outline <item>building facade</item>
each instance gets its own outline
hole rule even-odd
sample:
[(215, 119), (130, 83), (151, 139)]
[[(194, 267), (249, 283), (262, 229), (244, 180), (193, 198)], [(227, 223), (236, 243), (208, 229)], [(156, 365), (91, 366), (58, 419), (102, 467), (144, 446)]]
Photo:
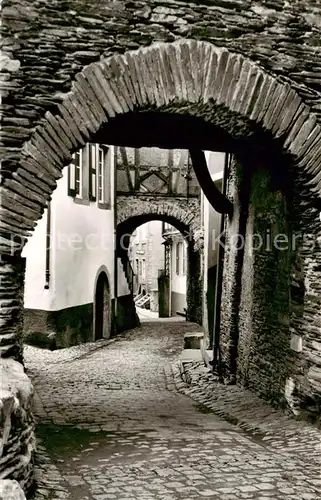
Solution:
[[(114, 175), (114, 147), (89, 143), (85, 147), (75, 153), (71, 164), (65, 168), (50, 202), (35, 230), (25, 247), (23, 253), (26, 258), (24, 335), (27, 341), (47, 340), (46, 333), (50, 339), (49, 343), (59, 347), (102, 338), (107, 338), (112, 334), (115, 297), (127, 297), (130, 293), (123, 267), (119, 258), (115, 269), (114, 235), (115, 219)], [(115, 275), (117, 280), (117, 287), (115, 283)]]
[(157, 291), (157, 285), (158, 271), (164, 267), (164, 258), (162, 232), (162, 225), (161, 221), (155, 220), (146, 223), (138, 227), (134, 232), (131, 238), (130, 243), (129, 255), (136, 278), (136, 285), (135, 294), (145, 293), (148, 294)]
[(163, 225), (162, 235), (164, 239), (164, 259), (166, 262), (165, 272), (169, 279), (169, 286), (168, 290), (169, 296), (169, 315), (174, 316), (179, 315), (186, 316), (187, 302), (187, 259), (188, 245), (184, 238), (188, 237), (188, 235), (184, 235), (173, 226), (165, 222)]

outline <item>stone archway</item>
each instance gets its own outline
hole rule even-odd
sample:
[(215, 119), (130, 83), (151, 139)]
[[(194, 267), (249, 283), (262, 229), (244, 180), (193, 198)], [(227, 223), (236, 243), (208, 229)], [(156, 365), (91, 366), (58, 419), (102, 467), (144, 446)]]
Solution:
[[(59, 112), (54, 115), (48, 111), (45, 118), (22, 148), (19, 165), (13, 179), (5, 179), (2, 200), (2, 252), (8, 254), (19, 246), (12, 243), (5, 231), (22, 236), (27, 235), (41, 215), (64, 165), (70, 162), (72, 152), (94, 137), (101, 127), (114, 117), (134, 110), (151, 109), (175, 109), (202, 115), (206, 106), (216, 110), (215, 116), (211, 113), (210, 120), (217, 120), (217, 125), (233, 134), (241, 134), (245, 127), (251, 135), (251, 127), (256, 125), (273, 139), (278, 139), (283, 151), (290, 155), (299, 175), (309, 182), (309, 193), (318, 193), (321, 186), (321, 129), (317, 122), (317, 118), (288, 83), (284, 83), (269, 75), (257, 65), (242, 56), (205, 42), (182, 39), (173, 43), (160, 43), (121, 55), (117, 55), (89, 65), (77, 74), (71, 90), (58, 106)], [(14, 220), (11, 212), (18, 214)]]
[(187, 278), (186, 295), (187, 303), (186, 320), (202, 324), (203, 315), (202, 306), (203, 269), (202, 265), (203, 257), (203, 234), (201, 218), (201, 209), (199, 200), (194, 198), (189, 200), (170, 198), (169, 200), (150, 198), (144, 198), (125, 196), (123, 197), (118, 197), (118, 205), (117, 218), (118, 222), (117, 231), (117, 237), (119, 252), (123, 248), (125, 252), (128, 247), (130, 236), (136, 228), (145, 223), (154, 220), (159, 220), (170, 224), (179, 230), (187, 243)]
[[(64, 166), (70, 162), (72, 152), (83, 146), (87, 140), (93, 140), (102, 127), (118, 116), (137, 111), (145, 110), (193, 114), (213, 123), (237, 139), (250, 142), (257, 131), (271, 143), (276, 142), (281, 150), (288, 156), (299, 187), (297, 191), (298, 202), (310, 219), (315, 219), (316, 213), (308, 212), (321, 189), (321, 129), (317, 122), (317, 118), (290, 84), (270, 75), (259, 66), (243, 56), (215, 46), (207, 42), (181, 39), (172, 43), (156, 43), (152, 46), (109, 57), (86, 67), (76, 75), (72, 88), (58, 106), (58, 112), (47, 111), (42, 122), (35, 130), (20, 152), (12, 151), (15, 161), (19, 157), (16, 170), (3, 177), (1, 196), (1, 230), (0, 295), (3, 306), (0, 313), (1, 327), (1, 356), (21, 358), (21, 350), (16, 346), (19, 342), (20, 314), (22, 307), (21, 286), (17, 286), (17, 276), (21, 271), (21, 251), (24, 241), (42, 214)], [(314, 266), (315, 274), (312, 295), (320, 293), (320, 267)], [(28, 478), (30, 474), (30, 455), (21, 468), (21, 475)], [(320, 396), (321, 392), (318, 380), (312, 390)], [(316, 311), (313, 316), (313, 323), (319, 318), (320, 312)], [(320, 257), (320, 251), (316, 248), (314, 262)], [(308, 310), (311, 298), (307, 296), (306, 305)], [(244, 315), (252, 313), (244, 309)]]
[[(213, 124), (249, 148), (255, 142), (265, 141), (265, 146), (275, 144), (290, 165), (290, 172), (296, 180), (297, 211), (301, 211), (308, 218), (302, 222), (307, 224), (316, 218), (315, 203), (320, 191), (321, 181), (321, 129), (317, 122), (317, 118), (290, 85), (268, 74), (260, 67), (243, 56), (215, 46), (207, 42), (181, 39), (172, 43), (157, 43), (151, 46), (111, 57), (91, 64), (77, 74), (71, 90), (58, 106), (58, 113), (47, 112), (41, 125), (37, 126), (31, 137), (22, 148), (18, 167), (11, 177), (4, 177), (2, 190), (1, 231), (2, 272), (14, 276), (14, 267), (19, 264), (20, 254), (24, 240), (39, 219), (49, 199), (64, 166), (70, 162), (72, 152), (98, 136), (100, 130), (119, 117), (146, 110), (164, 113), (177, 113), (193, 115)], [(17, 351), (18, 325), (15, 312), (22, 306), (16, 302), (8, 301), (6, 293), (2, 293), (2, 298), (7, 301), (3, 320), (4, 329), (11, 332), (3, 336), (2, 355), (10, 355)], [(200, 183), (207, 177), (203, 166), (197, 166)], [(12, 255), (17, 256), (17, 264), (13, 260), (9, 262)]]

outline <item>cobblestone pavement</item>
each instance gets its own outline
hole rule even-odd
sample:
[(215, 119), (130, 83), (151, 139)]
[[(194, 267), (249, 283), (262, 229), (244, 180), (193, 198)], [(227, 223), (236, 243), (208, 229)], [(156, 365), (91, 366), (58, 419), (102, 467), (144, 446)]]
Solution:
[(211, 412), (206, 400), (209, 396), (200, 386), (196, 395), (196, 382), (192, 388), (192, 398), (178, 392), (191, 390), (181, 380), (176, 370), (171, 367), (182, 347), (184, 333), (198, 329), (196, 325), (184, 322), (164, 323), (147, 323), (113, 341), (103, 341), (52, 352), (27, 346), (25, 350), (26, 368), (36, 388), (35, 411), (41, 425), (55, 422), (58, 439), (64, 431), (74, 433), (76, 427), (92, 436), (84, 442), (84, 446), (76, 446), (58, 454), (51, 448), (40, 445), (37, 457), (37, 476), (39, 487), (35, 499), (114, 500), (187, 500), (207, 498), (224, 500), (247, 499), (307, 500), (321, 498), (319, 493), (321, 484), (320, 469), (317, 462), (298, 455), (292, 446), (275, 447), (270, 441), (248, 433)]

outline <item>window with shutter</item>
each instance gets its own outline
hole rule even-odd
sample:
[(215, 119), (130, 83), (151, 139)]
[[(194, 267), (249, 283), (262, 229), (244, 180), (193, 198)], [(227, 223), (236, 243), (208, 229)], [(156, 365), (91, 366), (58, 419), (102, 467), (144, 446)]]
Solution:
[(104, 202), (105, 204), (105, 187), (104, 178), (105, 170), (104, 165), (105, 167), (104, 156), (104, 151), (100, 146), (98, 149), (98, 165), (97, 163), (98, 169), (98, 202), (103, 204)]
[(68, 169), (68, 195), (74, 197), (76, 196), (76, 190), (75, 175), (75, 171), (76, 167), (74, 162), (75, 158), (75, 155), (72, 155), (72, 161), (69, 166)]
[(68, 174), (68, 194), (71, 196), (80, 198), (82, 197), (83, 167), (83, 153), (81, 149), (72, 155), (72, 161), (69, 166)]
[(179, 275), (180, 273), (180, 243), (177, 243), (176, 246), (176, 274)]
[(89, 159), (88, 157), (89, 163), (89, 197), (90, 201), (95, 201), (96, 199), (97, 174), (97, 168), (96, 170), (97, 162), (97, 145), (95, 144), (89, 144)]
[(187, 249), (185, 241), (183, 244), (183, 275), (186, 275), (187, 265)]

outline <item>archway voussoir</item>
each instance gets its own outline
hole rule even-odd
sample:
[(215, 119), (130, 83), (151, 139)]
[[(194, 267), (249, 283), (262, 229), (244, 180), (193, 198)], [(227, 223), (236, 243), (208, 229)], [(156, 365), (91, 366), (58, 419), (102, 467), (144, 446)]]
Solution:
[(205, 86), (204, 91), (203, 102), (206, 103), (213, 98), (215, 83), (217, 67), (218, 63), (219, 49), (216, 47), (211, 47), (209, 58), (207, 73), (205, 76)]
[(213, 50), (213, 46), (210, 43), (206, 42), (201, 42), (203, 46), (203, 50), (204, 52), (203, 57), (203, 61), (201, 58), (199, 63), (202, 71), (201, 89), (201, 100), (204, 102), (205, 97), (206, 93), (206, 88), (207, 80), (209, 76), (209, 70), (211, 62)]
[[(134, 65), (131, 69), (129, 66), (129, 63), (125, 55), (118, 55), (113, 56), (113, 59), (118, 66), (120, 74), (120, 78), (122, 81), (124, 86), (127, 90), (128, 100), (130, 100), (134, 109), (137, 106), (139, 106), (141, 98), (140, 94), (139, 89), (135, 87), (133, 80), (134, 76)], [(128, 103), (130, 108), (129, 101)]]
[(193, 79), (192, 68), (190, 53), (190, 47), (188, 43), (184, 40), (177, 45), (177, 50), (179, 57), (179, 68), (181, 75), (182, 87), (183, 95), (187, 97), (183, 99), (192, 103), (197, 101), (195, 93), (194, 83)]
[(45, 114), (45, 118), (48, 124), (50, 124), (55, 134), (59, 139), (63, 141), (68, 150), (74, 148), (72, 147), (77, 146), (77, 143), (72, 135), (73, 134), (67, 134), (69, 130), (66, 123), (58, 116), (58, 117), (53, 116), (49, 110)]
[(206, 56), (207, 44), (205, 42), (193, 40), (191, 47), (191, 54), (192, 68), (193, 76), (195, 84), (195, 96), (197, 101), (201, 101), (203, 97), (204, 79), (205, 79), (206, 71), (205, 64), (206, 66)]
[[(77, 82), (73, 82), (74, 90), (67, 95), (67, 99), (76, 111), (76, 112), (81, 118), (83, 126), (81, 129), (82, 133), (89, 136), (97, 131), (98, 123), (94, 115), (89, 107), (87, 103), (87, 96), (83, 95), (81, 90)], [(77, 90), (75, 90), (76, 86)]]
[(133, 52), (131, 51), (124, 54), (124, 60), (130, 72), (130, 76), (129, 77), (131, 81), (133, 87), (135, 91), (135, 95), (139, 105), (143, 108), (147, 103), (147, 97), (144, 86), (142, 84), (141, 74), (140, 70), (138, 66), (138, 61), (136, 57), (137, 51)]
[(213, 98), (215, 102), (218, 102), (218, 98), (220, 94), (226, 70), (227, 65), (230, 58), (232, 55), (225, 49), (223, 48), (219, 50), (218, 57), (216, 72), (214, 85), (213, 90)]
[(277, 107), (278, 116), (276, 120), (271, 120), (271, 127), (270, 127), (273, 134), (274, 135), (278, 134), (282, 123), (284, 118), (296, 95), (295, 91), (294, 91), (288, 83), (285, 83), (284, 86), (287, 93), (285, 99), (281, 101)]
[(44, 130), (56, 144), (56, 152), (57, 150), (61, 151), (62, 157), (66, 158), (70, 157), (70, 141), (67, 139), (65, 139), (65, 135), (63, 133), (59, 134), (57, 134), (55, 130), (51, 125), (49, 121), (47, 120), (43, 127)]
[(301, 159), (296, 162), (298, 169), (304, 171), (308, 173), (311, 169), (313, 170), (316, 163), (321, 155), (320, 145), (319, 145), (316, 150), (317, 151), (313, 150), (310, 151), (306, 154), (301, 157)]
[[(58, 104), (58, 109), (60, 113), (61, 119), (62, 120), (67, 124), (67, 128), (68, 132), (69, 133), (73, 135), (76, 141), (77, 147), (81, 147), (85, 145), (85, 140), (81, 133), (79, 126), (79, 122), (76, 122), (73, 118), (68, 109), (65, 105), (65, 103), (61, 104)], [(57, 119), (59, 118), (58, 116)]]
[(139, 84), (142, 91), (146, 96), (145, 100), (145, 104), (155, 105), (156, 103), (155, 92), (154, 88), (155, 84), (155, 80), (153, 75), (149, 71), (147, 59), (146, 54), (147, 48), (143, 48), (135, 52), (134, 59), (139, 69), (138, 71), (139, 75)]
[(84, 70), (84, 74), (91, 86), (93, 88), (101, 106), (108, 117), (114, 117), (116, 114), (115, 110), (110, 101), (110, 95), (107, 94), (106, 88), (103, 82), (105, 79), (101, 67), (96, 64), (88, 65)]
[(309, 136), (313, 130), (317, 123), (317, 118), (315, 114), (310, 113), (308, 119), (304, 123), (301, 128), (296, 137), (292, 142), (289, 147), (290, 152), (295, 155), (300, 157), (303, 149)]
[(114, 117), (118, 114), (122, 113), (122, 108), (118, 100), (117, 95), (116, 96), (113, 89), (110, 85), (108, 78), (101, 63), (93, 65), (93, 71), (95, 75), (97, 81), (102, 92), (101, 97), (101, 104), (104, 109), (109, 117)]
[(45, 153), (45, 154), (51, 162), (59, 168), (64, 158), (62, 151), (57, 147), (47, 132), (42, 126), (38, 126), (32, 138), (31, 142), (34, 147), (41, 153)]
[(125, 79), (124, 76), (126, 73), (124, 70), (124, 59), (118, 56), (113, 56), (104, 61), (109, 74), (110, 79), (115, 80), (115, 85), (117, 89), (118, 96), (121, 97), (121, 102), (126, 104), (128, 110), (132, 111), (134, 109), (136, 102), (136, 95), (135, 95), (129, 79)]
[(301, 156), (306, 156), (311, 150), (316, 151), (316, 152), (320, 150), (321, 152), (321, 126), (318, 124), (316, 124), (305, 142), (305, 143), (301, 149)]
[(82, 90), (82, 93), (86, 96), (88, 104), (89, 103), (94, 114), (99, 123), (103, 123), (107, 121), (107, 117), (104, 109), (101, 104), (100, 100), (99, 95), (96, 94), (95, 85), (95, 80), (92, 76), (92, 71), (86, 71), (86, 67), (83, 72), (78, 73), (75, 77), (78, 83)]
[(36, 132), (33, 136), (31, 141), (24, 146), (24, 153), (31, 156), (42, 165), (46, 162), (45, 161), (49, 162), (48, 169), (55, 177), (56, 172), (60, 172), (62, 165), (63, 159), (63, 155), (57, 155), (57, 152), (54, 147), (51, 146), (49, 141), (46, 138), (46, 134), (42, 129), (43, 136), (41, 136)]
[(246, 92), (247, 88), (247, 83), (252, 64), (249, 60), (244, 60), (241, 70), (238, 82), (234, 90), (233, 96), (231, 102), (230, 109), (235, 112), (239, 113), (242, 103), (243, 97)]
[(321, 154), (320, 150), (315, 154), (311, 154), (307, 163), (303, 166), (303, 170), (308, 174), (313, 176), (313, 177), (318, 173), (320, 168), (321, 168)]
[(88, 118), (84, 113), (82, 109), (77, 109), (82, 106), (72, 93), (69, 93), (66, 98), (63, 102), (62, 106), (66, 109), (72, 120), (72, 122), (76, 123), (79, 131), (85, 141), (84, 143), (90, 139), (92, 132), (92, 124), (88, 127), (86, 123)]
[(283, 104), (286, 99), (287, 94), (286, 90), (282, 84), (275, 82), (274, 92), (271, 94), (271, 98), (270, 103), (267, 109), (263, 118), (263, 123), (262, 121), (263, 126), (266, 130), (270, 130), (274, 122), (279, 117), (278, 110), (280, 105)]
[(173, 80), (175, 92), (175, 100), (180, 101), (186, 101), (186, 86), (183, 87), (182, 76), (180, 69), (180, 58), (176, 42), (168, 47), (167, 52), (170, 64), (170, 68)]
[(159, 70), (162, 74), (164, 84), (165, 102), (169, 103), (175, 100), (177, 97), (175, 86), (174, 76), (172, 71), (170, 58), (168, 52), (164, 44), (159, 44), (159, 60), (158, 62), (159, 66)]
[(263, 73), (259, 68), (258, 71), (253, 82), (253, 86), (251, 90), (251, 95), (249, 99), (246, 107), (244, 111), (244, 115), (248, 117), (250, 117), (257, 101), (260, 95), (261, 91), (264, 81), (264, 75)]
[(158, 47), (154, 47), (151, 49), (146, 51), (145, 56), (147, 65), (150, 72), (153, 76), (152, 82), (152, 86), (154, 93), (155, 100), (157, 107), (161, 107), (166, 104), (168, 104), (166, 93), (165, 85), (163, 81), (163, 76), (159, 66), (160, 54)]
[(253, 96), (253, 92), (255, 91), (255, 87), (256, 81), (261, 70), (256, 65), (252, 64), (251, 63), (249, 70), (245, 88), (240, 107), (239, 108), (239, 113), (245, 116), (248, 116), (246, 111), (250, 104)]
[(100, 65), (102, 72), (105, 77), (104, 81), (107, 91), (107, 96), (109, 97), (109, 101), (112, 102), (114, 108), (117, 113), (125, 113), (130, 111), (133, 109), (133, 105), (130, 99), (127, 98), (126, 93), (126, 88), (121, 81), (119, 77), (119, 66), (118, 69), (118, 76), (116, 73), (117, 69), (117, 65), (115, 62), (113, 56), (104, 60), (100, 61)]
[(286, 134), (286, 133), (290, 127), (294, 120), (301, 112), (304, 108), (304, 104), (302, 103), (302, 99), (296, 93), (284, 114), (283, 118), (279, 125), (278, 129), (275, 134), (275, 137), (278, 138)]
[(286, 138), (284, 142), (284, 147), (290, 149), (290, 146), (294, 141), (301, 129), (306, 120), (308, 120), (310, 115), (308, 107), (304, 105), (300, 111), (296, 116), (289, 133)]
[(259, 113), (258, 113), (256, 121), (261, 124), (263, 124), (266, 116), (267, 111), (270, 106), (275, 104), (274, 97), (275, 93), (278, 89), (278, 82), (273, 78), (269, 76), (268, 77), (270, 81), (270, 84), (268, 88), (268, 92), (263, 97), (263, 99), (261, 103)]
[(110, 67), (109, 58), (101, 61), (97, 66), (100, 71), (101, 71), (102, 79), (101, 84), (112, 108), (116, 114), (121, 114), (130, 111), (130, 108), (127, 103), (121, 92), (121, 87), (118, 86), (117, 78), (116, 80), (113, 76), (113, 73)]
[(241, 60), (244, 59), (238, 54), (229, 54), (226, 67), (224, 73), (223, 79), (219, 90), (217, 94), (217, 104), (222, 104), (229, 107), (231, 100), (231, 96), (233, 96), (234, 91), (238, 81), (241, 69), (242, 64)]
[(273, 83), (273, 79), (267, 74), (263, 72), (263, 81), (255, 103), (253, 105), (253, 109), (249, 117), (252, 120), (258, 122), (260, 121), (262, 107), (264, 104), (269, 93)]

